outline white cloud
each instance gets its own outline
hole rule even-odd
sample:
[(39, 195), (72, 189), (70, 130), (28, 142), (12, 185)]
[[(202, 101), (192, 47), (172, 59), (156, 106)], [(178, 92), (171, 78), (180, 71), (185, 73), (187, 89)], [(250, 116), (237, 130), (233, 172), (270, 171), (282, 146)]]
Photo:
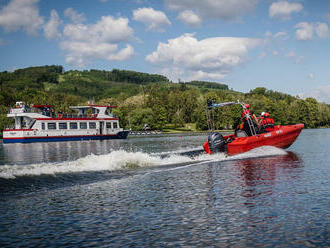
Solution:
[(196, 13), (200, 14), (204, 18), (215, 18), (228, 21), (237, 20), (242, 16), (248, 14), (254, 10), (258, 0), (202, 0), (204, 1), (198, 0), (166, 0), (167, 6), (172, 9), (181, 11), (186, 10), (192, 10)]
[(321, 38), (325, 38), (327, 37), (329, 33), (329, 29), (327, 24), (325, 23), (316, 23), (315, 25), (315, 29), (317, 36)]
[(77, 24), (86, 21), (85, 15), (82, 13), (80, 13), (80, 14), (76, 12), (76, 11), (71, 8), (67, 8), (64, 12), (65, 17), (67, 17), (71, 19), (73, 23)]
[(245, 62), (249, 50), (262, 42), (258, 39), (225, 37), (218, 37), (208, 38), (200, 41), (195, 38), (193, 34), (185, 34), (177, 38), (168, 40), (168, 43), (159, 43), (156, 51), (150, 54), (146, 58), (147, 61), (156, 65), (163, 66), (167, 66), (179, 71), (183, 70), (192, 75), (189, 79), (221, 79), (228, 75), (234, 68)]
[(54, 10), (51, 11), (51, 16), (49, 21), (45, 24), (43, 28), (44, 28), (45, 37), (48, 39), (53, 39), (61, 37), (61, 33), (58, 31), (58, 27), (61, 23), (61, 21), (59, 17), (57, 12)]
[(194, 13), (194, 12), (190, 10), (186, 10), (179, 13), (181, 14), (178, 15), (178, 19), (185, 23), (186, 25), (194, 27), (195, 26), (199, 26), (201, 24), (201, 20), (199, 16)]
[(313, 39), (313, 35), (314, 31), (313, 29), (313, 25), (306, 22), (302, 22), (295, 25), (296, 31), (296, 38), (299, 40), (309, 40)]
[(66, 62), (69, 64), (76, 65), (82, 67), (86, 65), (90, 60), (95, 59), (102, 59), (112, 61), (122, 61), (127, 59), (131, 57), (134, 53), (134, 49), (130, 45), (126, 45), (126, 47), (118, 51), (118, 44), (100, 43), (92, 43), (72, 41), (70, 42), (65, 41), (61, 43), (61, 49), (70, 51), (66, 58)]
[(295, 25), (296, 30), (296, 38), (299, 40), (311, 40), (314, 38), (314, 34), (316, 34), (316, 36), (320, 38), (324, 38), (328, 37), (329, 33), (328, 26), (326, 23), (322, 23), (318, 22), (319, 23), (313, 23), (301, 22)]
[(297, 55), (294, 51), (292, 51), (288, 52), (286, 55), (285, 53), (285, 57), (290, 59), (294, 61), (297, 64), (301, 64), (299, 63), (303, 62), (304, 58), (305, 57)]
[(43, 18), (39, 14), (39, 9), (37, 4), (40, 0), (11, 0), (7, 6), (3, 7), (0, 11), (0, 25), (8, 32), (12, 31), (16, 31), (21, 28), (25, 30), (28, 34), (33, 35), (37, 35), (37, 30), (41, 27), (44, 22)]
[(127, 42), (133, 35), (133, 29), (128, 24), (128, 19), (120, 17), (118, 19), (111, 16), (104, 16), (95, 24), (86, 25), (82, 24), (69, 24), (64, 27), (64, 34), (65, 40), (61, 42), (61, 49), (69, 52), (66, 58), (67, 63), (75, 65), (83, 66), (88, 63), (93, 59), (102, 59), (111, 61), (114, 60), (120, 61), (128, 59), (135, 53), (133, 47), (127, 44), (126, 47), (120, 49), (119, 43)]
[(128, 25), (129, 19), (120, 17), (117, 19), (111, 16), (102, 16), (100, 20), (95, 24), (83, 25), (85, 24), (70, 24), (65, 26), (64, 31), (64, 35), (68, 37), (73, 40), (85, 41), (89, 41), (91, 40), (103, 42), (116, 43), (126, 41), (131, 38), (133, 34), (133, 29)]
[(112, 54), (111, 54), (106, 58), (109, 60), (122, 61), (128, 59), (134, 54), (134, 50), (132, 46), (130, 45), (125, 45), (127, 46), (116, 53)]
[(104, 42), (102, 43), (91, 43), (75, 41), (65, 41), (61, 43), (61, 48), (65, 50), (69, 50), (71, 53), (71, 55), (75, 55), (82, 54), (79, 56), (82, 60), (84, 56), (85, 57), (93, 58), (93, 57), (97, 58), (101, 58), (105, 56), (105, 54), (110, 54), (115, 53), (118, 47), (117, 44), (109, 44)]
[(190, 80), (201, 80), (205, 79), (212, 80), (217, 80), (225, 78), (227, 74), (226, 73), (208, 72), (207, 72), (200, 70), (193, 72), (191, 76), (190, 75)]
[(293, 13), (297, 13), (303, 10), (303, 8), (302, 4), (285, 1), (280, 1), (272, 3), (269, 9), (269, 16), (272, 18), (278, 18), (282, 20), (288, 20), (291, 18), (291, 14)]
[(314, 80), (315, 78), (315, 77), (314, 73), (309, 73), (308, 76), (308, 78)]
[(324, 102), (330, 104), (330, 85), (320, 85), (315, 88), (310, 90), (307, 92), (299, 94), (300, 97), (303, 98), (311, 97), (315, 98), (320, 102)]
[(133, 18), (135, 21), (139, 21), (143, 23), (147, 26), (147, 30), (164, 31), (163, 27), (167, 25), (171, 25), (171, 23), (168, 19), (164, 12), (160, 11), (157, 11), (152, 8), (140, 8), (136, 10), (133, 10)]
[(281, 31), (274, 34), (272, 32), (268, 31), (266, 31), (265, 34), (264, 34), (267, 39), (271, 39), (282, 40), (282, 41), (284, 40), (288, 40), (289, 38), (289, 36), (287, 32)]
[(275, 33), (273, 37), (277, 39), (283, 40), (287, 40), (289, 38), (287, 33), (282, 31), (283, 32), (277, 32), (276, 35)]
[(279, 55), (279, 52), (275, 50), (271, 52), (273, 53), (272, 54), (275, 56)]
[(181, 68), (173, 67), (171, 68), (167, 67), (163, 67), (158, 73), (162, 75), (166, 75), (168, 78), (174, 82), (180, 82), (182, 77), (183, 79), (185, 74), (184, 70)]

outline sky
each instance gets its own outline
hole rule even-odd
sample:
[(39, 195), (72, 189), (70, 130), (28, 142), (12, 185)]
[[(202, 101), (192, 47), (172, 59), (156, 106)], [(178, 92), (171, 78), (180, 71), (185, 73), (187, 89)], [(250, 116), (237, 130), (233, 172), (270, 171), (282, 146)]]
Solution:
[(135, 0), (0, 0), (0, 71), (10, 71), (31, 66), (52, 65), (63, 65), (65, 70), (84, 70), (95, 69), (106, 70), (119, 69), (161, 74), (166, 76), (174, 82), (182, 81), (203, 80), (224, 83), (234, 90), (246, 92), (257, 87), (264, 87), (303, 98), (314, 97), (319, 101), (330, 103), (330, 0), (324, 0)]

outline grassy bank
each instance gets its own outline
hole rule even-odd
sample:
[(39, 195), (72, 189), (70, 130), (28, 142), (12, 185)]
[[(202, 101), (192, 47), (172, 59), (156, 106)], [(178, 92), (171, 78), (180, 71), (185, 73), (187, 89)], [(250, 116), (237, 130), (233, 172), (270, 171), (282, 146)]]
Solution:
[[(164, 127), (162, 131), (164, 132), (162, 133), (192, 133), (190, 132), (197, 133), (206, 133), (210, 131), (206, 130), (198, 130), (195, 123), (188, 123), (181, 127), (176, 127), (173, 125), (171, 125), (169, 124)], [(232, 132), (235, 130), (215, 130), (213, 131), (222, 132)]]

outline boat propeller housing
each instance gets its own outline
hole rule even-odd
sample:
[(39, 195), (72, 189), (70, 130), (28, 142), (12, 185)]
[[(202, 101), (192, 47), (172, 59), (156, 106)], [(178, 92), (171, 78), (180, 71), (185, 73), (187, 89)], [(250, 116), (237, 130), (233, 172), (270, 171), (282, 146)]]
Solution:
[(209, 147), (212, 153), (225, 152), (225, 141), (222, 135), (218, 132), (213, 132), (209, 134), (208, 139)]

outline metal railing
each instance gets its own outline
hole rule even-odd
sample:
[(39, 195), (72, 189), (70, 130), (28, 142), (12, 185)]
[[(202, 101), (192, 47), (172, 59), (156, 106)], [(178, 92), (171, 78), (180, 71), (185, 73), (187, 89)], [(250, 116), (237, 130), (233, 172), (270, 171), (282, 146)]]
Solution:
[(45, 114), (43, 114), (52, 118), (96, 118), (97, 116), (97, 114), (82, 114), (66, 113), (62, 113), (58, 112), (60, 113), (50, 113), (49, 115)]
[[(20, 109), (18, 109), (22, 111), (14, 111), (16, 110), (15, 108), (11, 108), (8, 112), (9, 114), (18, 113), (36, 113), (53, 118), (96, 118), (98, 114), (86, 114), (68, 113), (57, 112), (45, 111), (41, 111), (37, 109), (32, 108)], [(117, 115), (113, 114), (112, 114), (108, 116), (111, 117), (117, 118)]]
[(15, 129), (15, 125), (13, 124), (11, 125), (6, 125), (5, 124), (4, 129)]

